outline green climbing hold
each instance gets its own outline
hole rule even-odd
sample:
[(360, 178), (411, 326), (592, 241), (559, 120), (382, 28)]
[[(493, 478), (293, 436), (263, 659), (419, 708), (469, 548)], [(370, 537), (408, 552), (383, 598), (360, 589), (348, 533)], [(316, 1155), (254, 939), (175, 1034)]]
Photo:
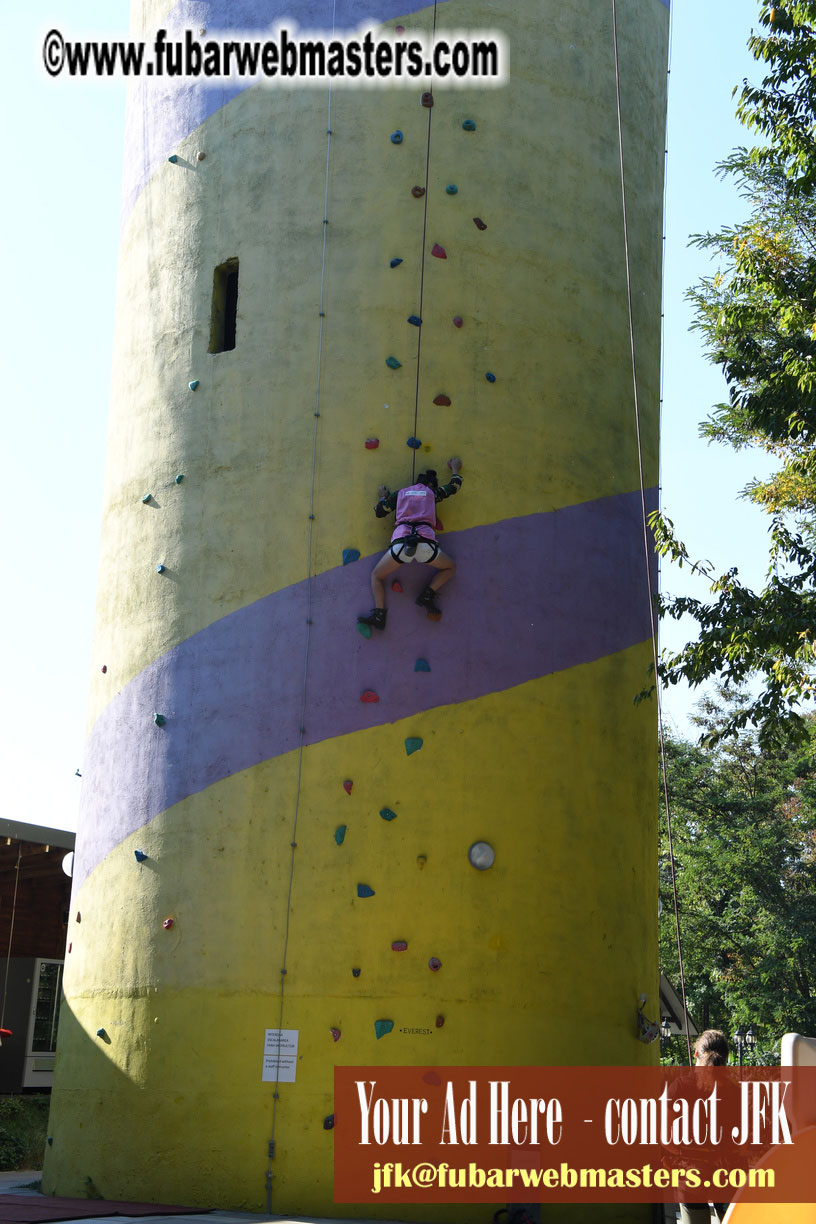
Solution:
[(183, 482), (184, 477), (184, 473), (178, 473), (175, 478), (175, 482), (177, 485)]
[(430, 672), (431, 670), (429, 663), (423, 658), (418, 658), (415, 663), (414, 668), (414, 672)]
[(450, 195), (454, 195), (458, 193), (458, 188), (456, 184), (450, 184), (446, 186), (446, 193)]
[(384, 821), (391, 821), (396, 819), (397, 815), (394, 811), (387, 807), (382, 808), (384, 809), (380, 809), (379, 814)]
[(166, 723), (166, 716), (160, 713), (154, 713), (154, 721), (157, 726), (164, 726)]
[(343, 843), (347, 829), (347, 825), (339, 825), (335, 831), (334, 836), (335, 841), (339, 846)]
[(371, 639), (371, 628), (368, 624), (362, 623), (358, 621), (356, 625), (357, 632), (366, 639)]
[(409, 737), (405, 739), (405, 744), (406, 754), (409, 756), (423, 747), (423, 740), (418, 737)]
[(390, 368), (395, 370), (401, 367), (402, 363), (396, 358), (390, 355), (386, 360), (385, 364)]
[(467, 131), (472, 131), (476, 130), (476, 122), (470, 119), (465, 119), (462, 124), (462, 128)]
[(393, 1030), (394, 1026), (394, 1022), (389, 1019), (379, 1019), (375, 1021), (375, 1030), (376, 1038), (379, 1039)]

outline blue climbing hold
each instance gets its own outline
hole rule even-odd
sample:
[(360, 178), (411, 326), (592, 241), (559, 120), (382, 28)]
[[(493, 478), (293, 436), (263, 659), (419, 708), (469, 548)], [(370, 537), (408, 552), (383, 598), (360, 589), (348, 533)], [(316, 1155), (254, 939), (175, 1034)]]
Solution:
[(458, 193), (458, 189), (457, 185), (453, 184), (446, 185), (446, 193), (450, 195), (454, 195)]
[(157, 726), (164, 726), (166, 723), (166, 716), (160, 713), (154, 713), (153, 717), (154, 721)]
[(394, 811), (387, 807), (382, 808), (384, 809), (380, 809), (379, 814), (384, 821), (391, 821), (396, 819), (397, 815)]
[(418, 316), (414, 315), (409, 316), (407, 321), (414, 326), (418, 327), (422, 324), (422, 319)]
[(351, 548), (342, 550), (342, 563), (344, 566), (353, 562), (359, 560), (361, 554), (359, 550)]
[(357, 978), (359, 977), (361, 973), (361, 969), (356, 967), (352, 969), (352, 973), (353, 977)]
[(142, 862), (148, 859), (148, 855), (144, 851), (140, 849), (135, 849), (134, 854), (137, 862)]
[(401, 367), (401, 362), (397, 358), (393, 356), (389, 356), (386, 360), (385, 364), (390, 368), (395, 370)]
[(394, 268), (400, 265), (403, 261), (403, 258), (396, 257), (390, 260), (390, 267)]
[(430, 672), (431, 668), (427, 660), (423, 658), (418, 658), (415, 663), (414, 668), (414, 672)]
[(188, 383), (189, 389), (194, 392), (200, 384), (200, 380), (194, 379)]
[(156, 572), (160, 574), (164, 573), (166, 569), (165, 565), (162, 563), (158, 563), (156, 567)]
[(402, 143), (403, 139), (403, 132), (398, 129), (391, 134), (390, 139), (392, 143), (397, 144)]
[(407, 441), (407, 445), (412, 449), (416, 450), (420, 448), (422, 444), (421, 440), (415, 437), (410, 437)]
[(183, 481), (184, 477), (183, 473), (178, 473), (175, 478), (175, 482), (177, 485), (181, 483)]
[(476, 130), (476, 122), (470, 119), (465, 119), (462, 124), (462, 128), (467, 131), (472, 131)]
[(100, 1028), (96, 1030), (97, 1037), (105, 1039), (107, 1036), (106, 1030), (104, 1028)]
[(487, 381), (491, 383), (495, 383), (497, 377), (491, 372), (486, 372), (485, 376)]
[(368, 898), (374, 896), (375, 894), (374, 890), (369, 886), (365, 884), (357, 884), (357, 896), (360, 898)]
[(394, 1022), (389, 1019), (380, 1019), (375, 1021), (375, 1030), (376, 1038), (379, 1039), (393, 1030), (394, 1026)]
[(335, 831), (334, 836), (335, 841), (339, 846), (343, 843), (347, 829), (347, 825), (339, 825)]
[(405, 746), (406, 754), (409, 756), (423, 747), (423, 740), (418, 737), (409, 737), (405, 739)]

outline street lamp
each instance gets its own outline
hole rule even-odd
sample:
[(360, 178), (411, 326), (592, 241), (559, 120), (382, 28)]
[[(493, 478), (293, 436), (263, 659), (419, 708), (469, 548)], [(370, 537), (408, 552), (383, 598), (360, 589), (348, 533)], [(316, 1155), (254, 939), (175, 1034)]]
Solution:
[(746, 1030), (741, 1026), (734, 1032), (734, 1039), (737, 1045), (739, 1066), (743, 1066), (743, 1052), (746, 1048), (750, 1053), (756, 1048), (757, 1042), (757, 1038), (751, 1026)]

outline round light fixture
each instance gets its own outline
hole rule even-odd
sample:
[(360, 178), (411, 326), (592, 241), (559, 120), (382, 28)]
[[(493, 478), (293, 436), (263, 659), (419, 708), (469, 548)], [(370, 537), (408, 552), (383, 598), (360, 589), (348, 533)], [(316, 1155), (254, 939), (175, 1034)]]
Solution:
[(74, 851), (69, 851), (63, 858), (61, 863), (62, 869), (65, 875), (71, 878), (73, 874), (74, 856)]

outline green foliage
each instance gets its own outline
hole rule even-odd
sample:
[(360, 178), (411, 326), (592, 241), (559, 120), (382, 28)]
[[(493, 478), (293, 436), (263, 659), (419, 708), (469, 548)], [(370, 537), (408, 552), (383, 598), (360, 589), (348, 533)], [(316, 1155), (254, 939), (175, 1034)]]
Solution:
[(0, 1170), (11, 1170), (23, 1168), (38, 1169), (42, 1167), (46, 1138), (50, 1099), (48, 1095), (30, 1095), (0, 1096)]
[[(699, 1027), (718, 1027), (731, 1034), (740, 1025), (753, 1027), (766, 1051), (787, 1031), (816, 1032), (816, 943), (811, 936), (816, 924), (816, 718), (806, 718), (800, 746), (787, 746), (775, 753), (761, 752), (755, 732), (745, 731), (727, 740), (720, 733), (746, 708), (743, 697), (721, 687), (718, 701), (704, 700), (698, 720), (715, 749), (671, 737), (667, 739), (667, 781), (672, 815), (674, 860), (689, 1011)], [(660, 886), (663, 909), (660, 938), (662, 971), (680, 987), (671, 890), (671, 864), (665, 821), (661, 837)]]

